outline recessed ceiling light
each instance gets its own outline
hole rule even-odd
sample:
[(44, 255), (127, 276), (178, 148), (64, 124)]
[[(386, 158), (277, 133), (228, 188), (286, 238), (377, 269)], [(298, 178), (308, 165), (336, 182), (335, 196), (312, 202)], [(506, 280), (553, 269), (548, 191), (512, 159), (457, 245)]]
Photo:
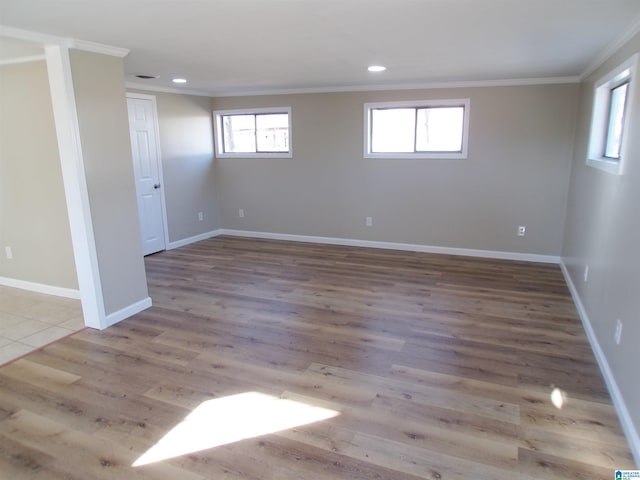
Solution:
[(368, 69), (369, 72), (381, 72), (386, 70), (386, 67), (379, 65), (372, 65), (374, 66), (369, 66)]
[(174, 78), (171, 80), (175, 83), (182, 84), (187, 83), (187, 80), (183, 78)]

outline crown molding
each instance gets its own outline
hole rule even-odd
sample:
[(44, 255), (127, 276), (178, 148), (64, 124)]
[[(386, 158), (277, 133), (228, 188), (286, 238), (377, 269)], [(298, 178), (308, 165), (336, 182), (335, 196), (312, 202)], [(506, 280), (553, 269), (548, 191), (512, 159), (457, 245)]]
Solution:
[(638, 15), (632, 23), (629, 28), (624, 31), (600, 53), (586, 69), (582, 73), (579, 77), (581, 82), (584, 80), (593, 73), (606, 61), (634, 36), (640, 32), (640, 15)]
[(145, 83), (133, 82), (129, 82), (125, 82), (125, 87), (128, 89), (132, 89), (165, 93), (170, 93), (188, 95), (211, 97), (217, 96), (211, 92), (178, 88), (167, 87), (147, 84)]
[(0, 36), (36, 43), (43, 45), (49, 45), (53, 44), (76, 49), (97, 53), (119, 57), (124, 57), (129, 53), (128, 49), (82, 40), (57, 36), (0, 25)]
[(242, 91), (212, 91), (208, 95), (214, 97), (251, 96), (268, 95), (275, 95), (321, 93), (359, 92), (374, 91), (409, 90), (488, 87), (507, 86), (525, 86), (555, 84), (572, 84), (581, 82), (579, 76), (563, 76), (561, 77), (550, 77), (492, 80), (470, 81), (435, 82), (414, 83), (406, 84), (387, 84), (323, 87), (280, 89), (246, 90)]
[(69, 47), (85, 51), (107, 55), (123, 58), (131, 51), (128, 49), (122, 48), (89, 41), (75, 39), (71, 39)]
[(573, 76), (533, 78), (498, 80), (424, 83), (364, 85), (279, 89), (244, 90), (240, 91), (226, 90), (213, 91), (193, 90), (167, 87), (135, 82), (125, 82), (125, 87), (133, 89), (168, 93), (212, 97), (210, 98), (223, 97), (257, 96), (328, 93), (407, 90), (490, 87), (505, 86), (525, 86), (555, 84), (574, 84), (580, 82), (580, 77)]
[(52, 35), (31, 31), (0, 25), (0, 36), (46, 45), (47, 44), (61, 44), (68, 45), (68, 39)]

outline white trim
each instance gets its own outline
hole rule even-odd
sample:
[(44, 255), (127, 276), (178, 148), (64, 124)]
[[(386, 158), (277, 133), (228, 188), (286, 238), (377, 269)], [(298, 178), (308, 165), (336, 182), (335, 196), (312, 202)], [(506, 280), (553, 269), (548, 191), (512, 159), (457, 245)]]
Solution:
[(379, 91), (392, 91), (461, 88), (496, 87), (501, 86), (524, 86), (558, 84), (571, 84), (580, 83), (581, 79), (579, 76), (564, 76), (562, 77), (551, 77), (497, 80), (477, 81), (460, 81), (424, 83), (392, 84), (362, 85), (323, 87), (295, 88), (248, 90), (193, 90), (135, 82), (124, 82), (127, 88), (168, 93), (210, 97), (235, 97), (269, 95), (309, 94), (318, 93), (333, 93)]
[(621, 175), (623, 174), (621, 161), (617, 161), (611, 160), (604, 158), (600, 159), (588, 158), (586, 160), (586, 165), (600, 170), (613, 175)]
[[(163, 249), (168, 249), (169, 242), (168, 225), (165, 192), (165, 185), (163, 173), (163, 166), (161, 148), (159, 121), (156, 96), (131, 92), (126, 92), (126, 97), (135, 99), (150, 100), (152, 104), (152, 111), (154, 118), (154, 125), (156, 140), (156, 151), (158, 163), (158, 168), (159, 182), (161, 186), (160, 191), (161, 207), (163, 223), (164, 246)], [(137, 186), (137, 178), (136, 181)]]
[[(216, 158), (293, 158), (292, 127), (292, 110), (290, 106), (284, 107), (266, 107), (242, 109), (237, 109), (217, 110), (213, 111), (214, 133), (214, 138)], [(231, 153), (223, 151), (223, 134), (222, 117), (230, 115), (246, 115), (269, 114), (281, 114), (286, 112), (288, 120), (289, 143), (287, 152), (253, 152)]]
[[(364, 142), (363, 157), (369, 159), (468, 159), (468, 143), (469, 129), (470, 107), (471, 100), (468, 97), (463, 99), (445, 99), (402, 101), (380, 102), (364, 103)], [(404, 153), (398, 152), (372, 152), (372, 119), (371, 110), (381, 108), (402, 108), (405, 107), (463, 107), (463, 122), (461, 151), (457, 152), (408, 152)]]
[(52, 295), (74, 299), (80, 299), (80, 291), (77, 289), (72, 289), (27, 281), (4, 277), (0, 277), (0, 285), (8, 287), (16, 288), (45, 294)]
[(20, 29), (3, 25), (0, 25), (0, 36), (12, 38), (45, 45), (50, 44), (61, 44), (68, 46), (69, 39), (66, 39), (62, 37), (46, 34), (38, 32)]
[(46, 45), (61, 45), (66, 47), (119, 57), (124, 57), (129, 53), (128, 49), (108, 45), (84, 40), (57, 36), (0, 25), (0, 36), (8, 37)]
[(46, 58), (44, 54), (38, 54), (40, 55), (35, 55), (19, 57), (4, 60), (0, 60), (0, 66), (12, 65), (17, 64), (33, 62), (38, 61), (44, 61)]
[(146, 297), (146, 298), (132, 304), (117, 311), (107, 315), (106, 317), (104, 326), (99, 329), (104, 329), (109, 327), (138, 313), (151, 307), (152, 305), (152, 300), (150, 297)]
[(123, 58), (129, 54), (130, 50), (124, 48), (112, 46), (94, 42), (76, 39), (71, 39), (70, 44), (70, 48), (101, 54)]
[(300, 94), (380, 91), (412, 90), (489, 87), (504, 86), (523, 86), (557, 84), (569, 84), (580, 83), (581, 79), (579, 76), (564, 76), (560, 77), (550, 77), (496, 80), (468, 81), (433, 82), (398, 84), (358, 85), (344, 86), (278, 89), (244, 90), (229, 91), (229, 90), (211, 91), (205, 95), (212, 97), (222, 97)]
[(582, 324), (603, 376), (622, 427), (630, 447), (633, 456), (637, 466), (640, 466), (640, 436), (634, 425), (633, 421), (606, 357), (599, 343), (590, 321), (589, 317), (563, 259), (561, 259), (560, 266), (581, 320)]
[(228, 229), (218, 229), (215, 236), (226, 235), (242, 237), (257, 238), (314, 243), (386, 249), (463, 256), (521, 261), (556, 264), (560, 263), (560, 257), (547, 255), (487, 250), (470, 249), (427, 245), (376, 241), (330, 237), (312, 236), (251, 231)]
[(595, 58), (592, 62), (582, 73), (579, 77), (580, 81), (584, 81), (587, 77), (593, 73), (620, 49), (625, 44), (634, 36), (640, 32), (640, 15), (638, 15), (627, 30), (624, 31), (599, 54)]
[(475, 88), (509, 86), (527, 86), (561, 84), (573, 84), (580, 83), (582, 77), (576, 76), (565, 76), (561, 77), (550, 77), (515, 79), (476, 81), (460, 81), (424, 83), (394, 84), (364, 85), (321, 87), (250, 90), (194, 90), (148, 84), (133, 81), (125, 82), (127, 88), (140, 90), (208, 97), (212, 98), (272, 95), (310, 94), (317, 93), (332, 93), (355, 92), (383, 91), (423, 90), (434, 89)]
[(94, 328), (104, 328), (106, 316), (94, 234), (81, 143), (68, 47), (60, 45), (46, 45), (45, 51), (59, 153), (76, 268), (81, 296), (85, 325)]
[(171, 87), (160, 86), (146, 83), (127, 81), (129, 82), (125, 82), (125, 86), (127, 89), (131, 89), (165, 93), (210, 97), (214, 96), (212, 92), (197, 90), (186, 89)]
[(222, 234), (223, 230), (221, 229), (211, 231), (207, 232), (180, 240), (168, 243), (167, 246), (167, 250), (170, 250), (185, 246), (190, 244), (218, 236)]

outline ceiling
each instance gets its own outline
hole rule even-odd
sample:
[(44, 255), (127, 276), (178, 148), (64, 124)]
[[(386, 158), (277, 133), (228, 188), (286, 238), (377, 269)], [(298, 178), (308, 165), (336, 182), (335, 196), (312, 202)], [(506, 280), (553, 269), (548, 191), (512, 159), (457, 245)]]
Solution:
[[(106, 44), (131, 50), (125, 59), (126, 80), (154, 87), (169, 87), (215, 95), (261, 92), (299, 91), (412, 86), (450, 82), (498, 81), (581, 76), (617, 40), (640, 25), (640, 0), (630, 0), (0, 0), (0, 23), (5, 26)], [(388, 68), (384, 73), (367, 72), (367, 65), (382, 64)], [(187, 85), (177, 86), (170, 82), (175, 75), (188, 79)], [(135, 78), (135, 74), (160, 75), (158, 79), (144, 81)]]

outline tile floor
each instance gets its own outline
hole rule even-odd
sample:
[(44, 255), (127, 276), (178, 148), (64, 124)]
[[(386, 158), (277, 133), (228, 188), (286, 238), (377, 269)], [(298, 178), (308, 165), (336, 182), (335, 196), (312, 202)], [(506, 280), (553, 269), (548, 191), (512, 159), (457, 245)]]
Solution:
[(1, 365), (83, 328), (84, 324), (81, 307), (79, 300), (37, 293), (9, 287), (0, 286), (0, 365)]

